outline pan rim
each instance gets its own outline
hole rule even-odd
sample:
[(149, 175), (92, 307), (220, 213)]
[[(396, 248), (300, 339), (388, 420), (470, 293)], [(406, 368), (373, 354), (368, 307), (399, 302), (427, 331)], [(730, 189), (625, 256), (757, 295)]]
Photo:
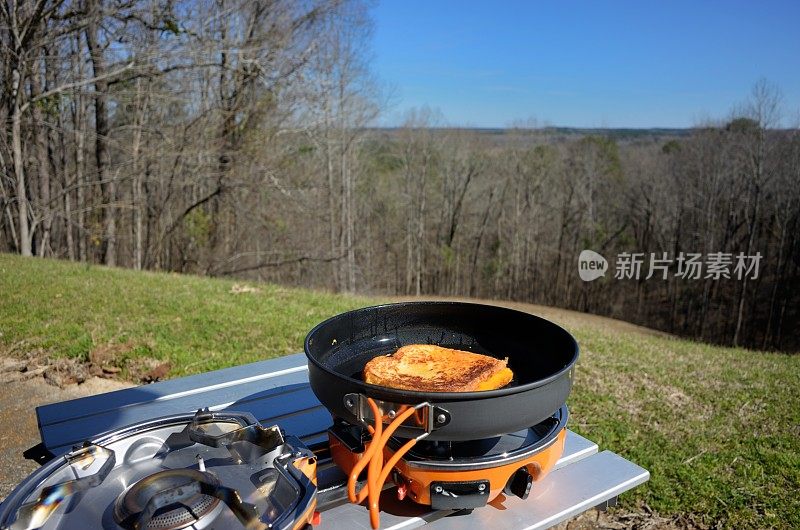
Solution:
[[(363, 387), (367, 392), (372, 391), (376, 396), (389, 394), (410, 400), (442, 402), (449, 401), (462, 401), (509, 396), (542, 387), (562, 377), (574, 368), (580, 356), (579, 345), (574, 336), (561, 326), (541, 316), (502, 306), (481, 303), (439, 300), (417, 300), (402, 302), (393, 302), (362, 307), (340, 313), (321, 322), (309, 331), (304, 340), (304, 352), (309, 362), (319, 369), (335, 377)], [(520, 315), (546, 322), (567, 338), (571, 346), (572, 354), (565, 367), (544, 378), (521, 385), (493, 390), (461, 392), (414, 391), (371, 384), (326, 367), (317, 359), (310, 354), (310, 338), (321, 328), (332, 321), (353, 313), (390, 307), (411, 306), (413, 305), (468, 306), (475, 308), (483, 308)]]

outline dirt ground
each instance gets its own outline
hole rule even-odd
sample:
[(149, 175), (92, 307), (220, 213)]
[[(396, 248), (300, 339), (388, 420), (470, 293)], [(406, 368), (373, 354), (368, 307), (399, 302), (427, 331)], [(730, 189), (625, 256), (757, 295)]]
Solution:
[(4, 499), (22, 479), (39, 467), (37, 463), (23, 459), (22, 452), (39, 442), (39, 437), (35, 413), (35, 407), (46, 404), (121, 389), (132, 385), (128, 383), (96, 377), (87, 378), (82, 384), (66, 384), (61, 388), (48, 382), (41, 372), (29, 377), (15, 369), (8, 370), (15, 362), (6, 358), (0, 358), (0, 366), (6, 368), (0, 372), (0, 500)]

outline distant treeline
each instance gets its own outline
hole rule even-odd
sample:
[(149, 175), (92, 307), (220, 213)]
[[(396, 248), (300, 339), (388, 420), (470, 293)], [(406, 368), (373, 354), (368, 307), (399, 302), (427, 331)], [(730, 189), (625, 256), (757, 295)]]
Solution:
[[(471, 131), (430, 132), (416, 116), (404, 130), (369, 138), (363, 145), (365, 169), (357, 187), (362, 200), (358, 216), (355, 288), (387, 293), (464, 295), (535, 302), (612, 316), (673, 333), (719, 343), (795, 351), (799, 348), (800, 284), (800, 131), (768, 128), (776, 119), (777, 91), (760, 82), (749, 99), (727, 121), (694, 129), (679, 137), (653, 135), (641, 140), (616, 141), (600, 134), (562, 138), (549, 131), (506, 130), (502, 142)], [(604, 278), (584, 283), (578, 273), (578, 255), (588, 248), (606, 257), (609, 268)], [(301, 284), (331, 285), (322, 267), (316, 276), (304, 266), (280, 277)], [(639, 260), (638, 272), (622, 266)]]
[[(528, 301), (605, 314), (707, 341), (789, 351), (800, 349), (800, 225), (800, 132), (779, 128), (779, 92), (763, 81), (726, 120), (689, 130), (451, 129), (427, 108), (410, 112), (403, 126), (391, 129), (369, 128), (382, 107), (377, 83), (371, 78), (366, 53), (371, 24), (364, 4), (332, 0), (255, 2), (244, 0), (165, 1), (161, 0), (40, 0), (7, 4), (0, 12), (0, 120), (0, 250), (126, 267), (252, 278), (339, 291), (383, 294), (460, 295)], [(610, 263), (605, 277), (586, 283), (578, 276), (578, 257), (585, 248), (601, 253)], [(643, 255), (639, 278), (613, 278), (623, 253)], [(737, 256), (762, 256), (757, 273), (737, 274)], [(690, 253), (705, 264), (698, 279), (683, 274)], [(648, 280), (651, 253), (663, 267)], [(729, 278), (708, 272), (726, 261)]]

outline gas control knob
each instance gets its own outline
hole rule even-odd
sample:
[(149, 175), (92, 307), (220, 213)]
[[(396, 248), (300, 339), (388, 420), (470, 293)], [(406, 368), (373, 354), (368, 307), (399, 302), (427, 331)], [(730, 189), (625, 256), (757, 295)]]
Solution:
[(521, 467), (513, 474), (504, 488), (504, 492), (508, 495), (514, 495), (522, 499), (526, 499), (531, 491), (533, 480), (533, 478), (526, 467)]

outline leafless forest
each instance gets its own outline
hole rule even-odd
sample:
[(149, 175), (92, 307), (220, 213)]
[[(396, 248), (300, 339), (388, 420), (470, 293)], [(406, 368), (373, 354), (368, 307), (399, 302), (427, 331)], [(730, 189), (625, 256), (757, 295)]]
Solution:
[[(779, 88), (761, 80), (727, 116), (687, 131), (589, 132), (517, 128), (495, 131), (452, 128), (428, 108), (409, 112), (402, 128), (374, 129), (387, 94), (370, 72), (368, 5), (350, 1), (146, 0), (1, 0), (0, 7), (0, 81), (0, 251), (135, 268), (250, 278), (338, 291), (383, 294), (458, 295), (530, 301), (604, 314), (707, 341), (788, 351), (800, 349), (800, 130), (778, 127), (783, 109)], [(614, 257), (622, 252), (763, 255), (756, 279), (676, 279), (674, 263), (666, 278), (614, 279)], [(577, 275), (577, 259), (584, 248), (606, 255), (612, 268), (605, 278), (586, 284)]]

